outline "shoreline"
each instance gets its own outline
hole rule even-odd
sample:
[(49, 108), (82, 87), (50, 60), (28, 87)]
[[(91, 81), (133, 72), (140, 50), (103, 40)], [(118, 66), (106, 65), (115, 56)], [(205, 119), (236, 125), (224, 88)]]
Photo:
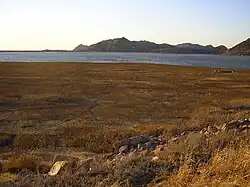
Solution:
[(150, 66), (156, 66), (161, 67), (159, 66), (167, 67), (167, 66), (179, 68), (186, 68), (193, 69), (191, 68), (198, 69), (208, 69), (212, 71), (213, 70), (227, 70), (246, 71), (250, 71), (250, 67), (249, 69), (235, 68), (231, 68), (215, 67), (197, 66), (187, 65), (183, 65), (165, 64), (161, 63), (143, 62), (51, 62), (47, 61), (41, 62), (30, 62), (26, 61), (18, 62), (19, 61), (12, 62), (4, 61), (0, 61), (0, 65), (13, 64), (19, 65), (22, 64), (45, 65), (52, 64), (57, 65), (55, 64), (80, 65), (90, 65), (97, 66), (95, 65), (104, 66), (117, 66), (121, 65), (122, 66), (127, 65), (131, 65)]

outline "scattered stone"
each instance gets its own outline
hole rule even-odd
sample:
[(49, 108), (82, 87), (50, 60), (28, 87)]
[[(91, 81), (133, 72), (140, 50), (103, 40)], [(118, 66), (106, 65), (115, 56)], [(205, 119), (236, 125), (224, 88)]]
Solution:
[(179, 137), (175, 137), (171, 139), (171, 142), (176, 142), (181, 138)]
[(139, 143), (137, 146), (138, 150), (143, 150), (145, 148), (145, 144)]
[(152, 158), (152, 161), (156, 161), (160, 159), (158, 158), (160, 157), (156, 156)]
[(186, 132), (182, 132), (181, 135), (181, 136), (185, 136), (186, 134)]
[(248, 133), (248, 129), (250, 129), (250, 117), (249, 119), (239, 120), (233, 120), (227, 123), (225, 123), (221, 126), (210, 125), (207, 127), (200, 130), (200, 132), (195, 131), (189, 132), (184, 132), (179, 136), (171, 138), (168, 141), (162, 137), (157, 138), (152, 136), (143, 135), (141, 136), (137, 136), (126, 139), (120, 141), (115, 143), (116, 151), (112, 154), (116, 156), (110, 161), (113, 165), (116, 162), (126, 161), (126, 160), (130, 159), (136, 155), (143, 157), (153, 156), (152, 161), (156, 161), (160, 159), (159, 158), (167, 143), (173, 143), (177, 142), (181, 140), (187, 141), (192, 140), (189, 142), (195, 142), (200, 141), (201, 138), (204, 138), (203, 134), (207, 136), (213, 135), (217, 135), (224, 131), (232, 131), (244, 133)]
[(225, 123), (223, 124), (221, 129), (224, 131), (227, 129), (227, 124)]
[(238, 120), (238, 123), (244, 123), (245, 122), (244, 118), (243, 120)]
[(142, 136), (137, 136), (122, 140), (117, 142), (113, 144), (114, 149), (117, 150), (121, 147), (126, 145), (130, 147), (132, 146), (136, 146), (135, 147), (140, 143), (145, 143), (149, 141), (150, 141), (150, 140), (149, 136), (145, 135), (140, 135)]
[(243, 129), (244, 129), (244, 130), (250, 127), (248, 125), (244, 125), (240, 128)]
[(152, 142), (148, 141), (150, 142), (146, 142), (145, 144), (145, 148), (149, 149), (153, 147), (152, 144)]
[(126, 153), (129, 149), (128, 145), (125, 145), (119, 148), (119, 153)]
[(49, 173), (47, 173), (51, 176), (54, 176), (58, 174), (58, 173), (61, 169), (62, 168), (67, 164), (67, 161), (59, 161), (55, 163), (52, 167)]
[(138, 137), (134, 137), (130, 138), (130, 144), (131, 146), (135, 146), (142, 141), (142, 137), (140, 136), (136, 136)]

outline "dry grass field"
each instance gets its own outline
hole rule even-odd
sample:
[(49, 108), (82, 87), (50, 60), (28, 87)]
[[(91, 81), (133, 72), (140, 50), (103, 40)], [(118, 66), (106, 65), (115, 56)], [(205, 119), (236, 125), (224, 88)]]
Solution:
[[(169, 150), (159, 163), (152, 163), (145, 158), (134, 159), (110, 169), (104, 167), (99, 173), (73, 176), (68, 174), (54, 178), (48, 178), (42, 180), (40, 175), (36, 174), (37, 162), (51, 162), (55, 154), (60, 154), (71, 157), (86, 158), (90, 155), (105, 155), (112, 152), (114, 142), (136, 135), (148, 134), (156, 136), (173, 137), (186, 132), (200, 131), (201, 129), (210, 125), (219, 125), (234, 119), (244, 119), (250, 117), (250, 71), (239, 70), (234, 73), (215, 73), (212, 68), (189, 67), (150, 64), (120, 63), (104, 64), (88, 63), (0, 63), (0, 157), (3, 162), (7, 162), (3, 168), (3, 173), (0, 177), (0, 181), (17, 181), (21, 184), (25, 183), (19, 178), (18, 171), (24, 168), (33, 169), (35, 181), (30, 182), (35, 186), (113, 186), (168, 186), (249, 186), (250, 167), (249, 158), (248, 136), (236, 136), (228, 133), (210, 139), (209, 143), (200, 145), (203, 140), (194, 138), (190, 141), (181, 142), (175, 145), (170, 145)], [(179, 159), (194, 152), (202, 157), (208, 157), (206, 164), (193, 169), (187, 168), (185, 162)], [(130, 164), (134, 163), (135, 167), (131, 168)], [(112, 179), (104, 181), (108, 178)]]

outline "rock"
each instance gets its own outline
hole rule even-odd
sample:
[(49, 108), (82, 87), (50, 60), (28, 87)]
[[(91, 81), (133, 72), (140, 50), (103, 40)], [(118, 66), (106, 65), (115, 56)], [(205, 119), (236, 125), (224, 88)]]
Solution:
[(228, 123), (228, 124), (232, 124), (237, 123), (237, 120), (233, 120)]
[(59, 161), (55, 163), (50, 170), (48, 174), (51, 176), (54, 176), (58, 174), (58, 173), (61, 169), (62, 168), (67, 164), (67, 161)]
[(129, 145), (130, 143), (130, 139), (125, 139), (114, 143), (113, 146), (113, 147), (115, 150), (119, 150), (120, 147), (125, 145)]
[(185, 136), (187, 133), (186, 132), (182, 132), (181, 135), (181, 136)]
[(142, 141), (142, 137), (141, 136), (138, 136), (130, 138), (130, 145), (135, 146)]
[(148, 149), (152, 148), (153, 147), (152, 142), (148, 141), (150, 142), (146, 142), (145, 144), (145, 148)]
[(155, 141), (157, 139), (155, 137), (151, 136), (149, 138), (150, 141)]
[(139, 143), (145, 143), (149, 141), (150, 141), (150, 137), (147, 135), (141, 135), (141, 142)]
[(145, 144), (139, 143), (137, 146), (138, 151), (139, 150), (143, 150), (145, 148)]
[(227, 124), (226, 125), (226, 130), (229, 130), (237, 128), (241, 125), (240, 124), (237, 120), (233, 120)]
[(172, 142), (176, 142), (181, 138), (179, 137), (175, 137), (171, 139)]
[(152, 140), (151, 143), (156, 146), (160, 144), (160, 141), (158, 140)]
[(114, 143), (113, 146), (113, 147), (115, 151), (119, 150), (119, 148), (126, 145), (131, 146), (135, 146), (135, 148), (138, 144), (139, 143), (145, 143), (149, 141), (150, 141), (150, 139), (148, 135), (140, 135), (142, 136), (137, 136), (129, 138), (130, 139), (125, 139)]
[(207, 130), (205, 133), (204, 131), (204, 135), (206, 135), (206, 136), (210, 134)]
[(128, 152), (129, 148), (128, 145), (125, 145), (119, 148), (119, 153), (124, 153)]
[(217, 135), (221, 132), (219, 131), (218, 131), (214, 134)]
[(242, 122), (243, 124), (245, 120), (238, 120), (237, 122), (241, 124)]
[(226, 129), (227, 131), (227, 125), (228, 124), (224, 123), (221, 128), (221, 130), (225, 131)]
[(240, 128), (242, 129), (243, 129), (243, 130), (248, 128), (248, 125), (244, 125)]
[(165, 140), (160, 140), (159, 146), (160, 145), (164, 145), (168, 142)]
[(152, 161), (156, 161), (160, 159), (158, 158), (160, 157), (156, 156), (152, 158)]

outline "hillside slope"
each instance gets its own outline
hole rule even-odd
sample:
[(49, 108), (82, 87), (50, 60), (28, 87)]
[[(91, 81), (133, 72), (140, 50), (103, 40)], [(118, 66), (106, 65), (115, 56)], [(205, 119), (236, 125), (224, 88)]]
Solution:
[(80, 45), (76, 47), (73, 51), (80, 52), (145, 52), (166, 53), (188, 54), (221, 54), (228, 50), (225, 46), (214, 47), (210, 45), (206, 46), (204, 46), (196, 44), (187, 43), (175, 45), (165, 44), (157, 44), (152, 42), (146, 41), (131, 41), (123, 37), (124, 38), (120, 38), (105, 40), (89, 46)]
[(250, 56), (250, 38), (248, 38), (248, 39), (238, 44), (232, 48), (228, 51), (227, 55), (231, 55), (244, 56)]

